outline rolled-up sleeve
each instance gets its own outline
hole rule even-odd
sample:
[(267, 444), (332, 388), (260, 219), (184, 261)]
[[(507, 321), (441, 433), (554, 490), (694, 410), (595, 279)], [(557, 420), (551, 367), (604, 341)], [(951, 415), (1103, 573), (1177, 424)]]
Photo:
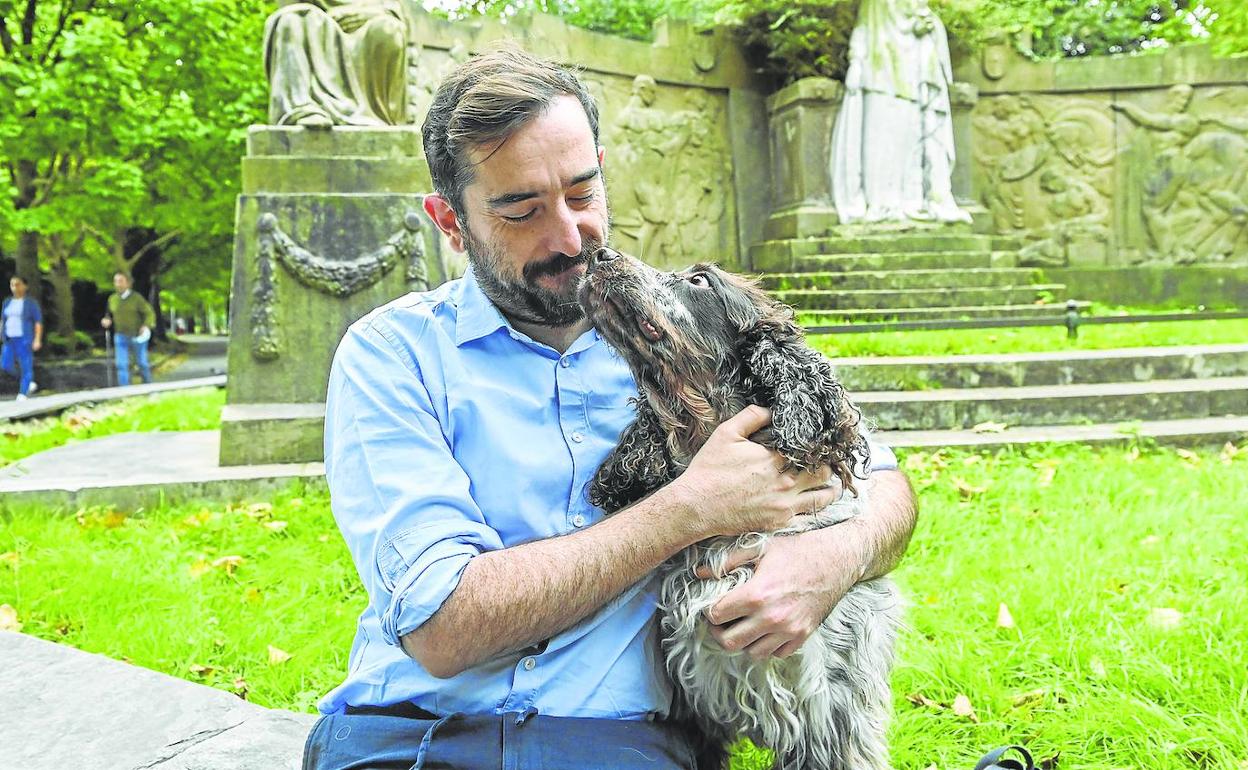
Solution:
[(503, 548), (498, 533), (488, 526), (471, 496), (469, 480), (452, 453), (410, 342), (385, 325), (384, 318), (364, 319), (351, 327), (339, 345), (331, 371), (326, 402), (325, 461), (333, 511), (376, 613), (386, 642), (393, 645), (428, 620), (452, 593), (471, 558), (483, 552)]

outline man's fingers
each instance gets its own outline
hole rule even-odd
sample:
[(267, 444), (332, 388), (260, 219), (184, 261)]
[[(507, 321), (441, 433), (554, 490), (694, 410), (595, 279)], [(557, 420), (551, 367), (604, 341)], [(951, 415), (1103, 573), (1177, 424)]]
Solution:
[(756, 548), (739, 548), (730, 552), (725, 563), (722, 573), (716, 574), (709, 566), (704, 564), (697, 567), (695, 571), (695, 576), (700, 579), (722, 578), (736, 569), (747, 564), (753, 563), (760, 559), (765, 551), (766, 543), (762, 542)]
[(773, 655), (787, 643), (786, 639), (776, 634), (768, 634), (763, 636), (747, 646), (744, 651), (756, 660), (762, 660)]
[(745, 439), (770, 424), (771, 418), (770, 410), (756, 405), (748, 405), (738, 413), (722, 423), (720, 427), (741, 438)]
[(834, 504), (841, 496), (842, 492), (839, 487), (833, 488), (820, 488), (802, 492), (797, 496), (798, 503), (794, 510), (794, 514), (815, 514)]

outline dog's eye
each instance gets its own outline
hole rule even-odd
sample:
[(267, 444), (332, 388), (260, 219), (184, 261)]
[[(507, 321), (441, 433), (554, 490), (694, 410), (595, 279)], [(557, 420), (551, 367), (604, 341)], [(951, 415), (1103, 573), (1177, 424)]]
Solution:
[(689, 283), (695, 286), (704, 288), (709, 287), (710, 283), (708, 277), (703, 273), (695, 273), (688, 278)]

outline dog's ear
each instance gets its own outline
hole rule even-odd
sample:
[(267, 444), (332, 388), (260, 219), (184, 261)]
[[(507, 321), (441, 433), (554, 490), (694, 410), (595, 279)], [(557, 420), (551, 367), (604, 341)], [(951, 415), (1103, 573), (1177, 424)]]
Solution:
[(749, 397), (772, 410), (771, 445), (786, 458), (788, 466), (811, 470), (828, 464), (845, 488), (853, 490), (854, 468), (868, 457), (867, 444), (859, 429), (861, 414), (847, 397), (844, 389), (835, 376), (830, 361), (804, 343), (799, 329), (761, 323), (746, 335), (743, 358)]
[(598, 470), (589, 486), (588, 498), (591, 504), (602, 509), (609, 515), (643, 498), (671, 480), (674, 472), (668, 453), (665, 434), (661, 429), (659, 419), (644, 397), (637, 405), (637, 419), (624, 430), (619, 441)]

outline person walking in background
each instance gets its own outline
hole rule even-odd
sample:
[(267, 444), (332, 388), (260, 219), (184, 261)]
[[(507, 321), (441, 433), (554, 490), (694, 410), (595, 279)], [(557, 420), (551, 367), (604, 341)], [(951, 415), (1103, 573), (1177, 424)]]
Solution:
[(41, 310), (36, 300), (27, 296), (28, 285), (23, 278), (14, 275), (9, 283), (12, 296), (5, 299), (0, 311), (3, 343), (0, 353), (0, 369), (17, 378), (20, 366), (19, 392), (16, 400), (24, 400), (38, 389), (33, 377), (34, 352), (41, 350), (43, 329)]
[(113, 280), (116, 291), (108, 300), (108, 315), (100, 321), (105, 329), (114, 328), (115, 358), (119, 385), (130, 385), (130, 351), (134, 351), (143, 382), (148, 383), (152, 381), (151, 369), (148, 360), (147, 349), (155, 319), (154, 311), (148, 302), (140, 295), (131, 289), (131, 279), (127, 274), (120, 271), (114, 274)]

